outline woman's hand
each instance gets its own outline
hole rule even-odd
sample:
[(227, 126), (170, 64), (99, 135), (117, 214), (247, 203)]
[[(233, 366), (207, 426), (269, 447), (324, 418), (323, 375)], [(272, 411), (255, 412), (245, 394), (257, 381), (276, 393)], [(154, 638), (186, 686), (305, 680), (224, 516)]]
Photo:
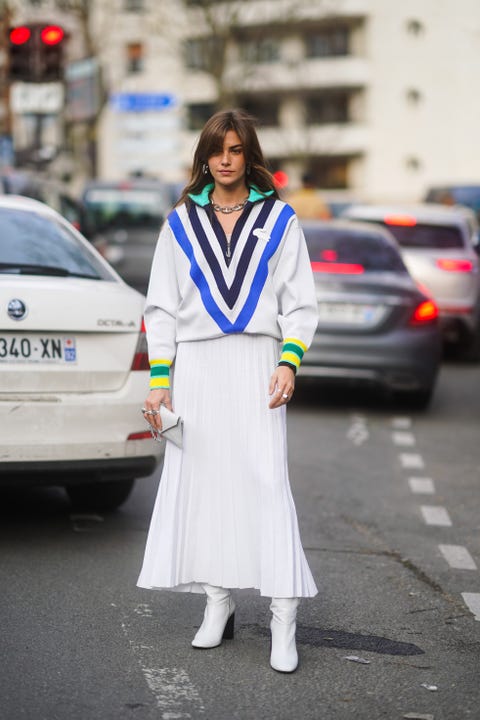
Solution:
[(272, 397), (268, 408), (277, 408), (287, 403), (293, 395), (295, 383), (295, 373), (291, 368), (285, 365), (277, 366), (272, 375), (269, 388), (269, 393)]
[[(152, 389), (145, 400), (144, 407), (145, 411), (144, 416), (147, 421), (151, 426), (159, 431), (162, 431), (162, 425), (159, 410), (162, 404), (170, 410), (173, 411), (170, 395), (170, 391), (167, 389)], [(159, 414), (149, 414), (153, 411)]]

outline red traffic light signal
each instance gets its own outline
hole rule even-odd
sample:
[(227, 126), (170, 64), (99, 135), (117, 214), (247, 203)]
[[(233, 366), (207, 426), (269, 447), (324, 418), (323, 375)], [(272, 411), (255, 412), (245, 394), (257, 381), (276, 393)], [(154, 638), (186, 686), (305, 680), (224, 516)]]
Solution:
[(34, 60), (34, 39), (32, 36), (32, 29), (28, 26), (18, 26), (10, 29), (8, 37), (9, 43), (9, 61), (8, 66), (10, 79), (14, 81), (17, 80), (29, 80), (34, 70), (33, 64)]
[(40, 37), (43, 43), (48, 46), (53, 46), (57, 45), (62, 42), (62, 41), (65, 36), (64, 30), (59, 26), (54, 25), (50, 25), (45, 27), (41, 31)]
[(29, 27), (25, 26), (20, 26), (11, 29), (9, 35), (9, 39), (11, 44), (16, 46), (23, 45), (28, 42), (31, 36), (31, 31)]

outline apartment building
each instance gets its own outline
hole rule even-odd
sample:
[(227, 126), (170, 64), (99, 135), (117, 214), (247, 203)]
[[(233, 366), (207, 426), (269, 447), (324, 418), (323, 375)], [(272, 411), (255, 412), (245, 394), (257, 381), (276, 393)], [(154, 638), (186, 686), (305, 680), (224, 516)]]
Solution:
[(218, 106), (243, 106), (258, 118), (261, 142), (272, 169), (286, 171), (291, 187), (297, 186), (304, 171), (312, 174), (319, 188), (344, 190), (373, 200), (418, 199), (431, 183), (480, 181), (480, 144), (475, 141), (480, 118), (480, 95), (475, 90), (480, 72), (480, 2), (473, 0), (281, 0), (98, 0), (92, 30), (110, 97), (98, 125), (99, 173), (102, 177), (123, 177), (132, 173), (150, 174), (181, 182), (187, 174), (199, 129)]

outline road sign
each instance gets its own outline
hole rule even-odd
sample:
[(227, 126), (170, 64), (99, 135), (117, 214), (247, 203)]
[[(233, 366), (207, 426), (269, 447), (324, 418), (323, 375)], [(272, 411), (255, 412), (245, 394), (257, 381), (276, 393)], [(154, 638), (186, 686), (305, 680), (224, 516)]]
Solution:
[(177, 102), (176, 96), (170, 93), (117, 93), (112, 96), (111, 100), (114, 110), (118, 112), (157, 112), (172, 108), (176, 106)]
[(64, 102), (64, 91), (62, 83), (25, 83), (19, 82), (13, 84), (11, 88), (11, 108), (14, 113), (21, 114), (56, 114), (63, 108)]

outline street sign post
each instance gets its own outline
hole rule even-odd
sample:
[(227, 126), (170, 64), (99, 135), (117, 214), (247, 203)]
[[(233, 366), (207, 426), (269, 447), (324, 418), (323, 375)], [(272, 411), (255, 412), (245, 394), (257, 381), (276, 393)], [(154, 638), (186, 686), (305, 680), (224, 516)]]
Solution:
[(27, 83), (20, 82), (12, 84), (10, 100), (12, 111), (17, 114), (55, 114), (60, 112), (64, 104), (64, 91), (63, 84), (59, 82), (41, 83)]

